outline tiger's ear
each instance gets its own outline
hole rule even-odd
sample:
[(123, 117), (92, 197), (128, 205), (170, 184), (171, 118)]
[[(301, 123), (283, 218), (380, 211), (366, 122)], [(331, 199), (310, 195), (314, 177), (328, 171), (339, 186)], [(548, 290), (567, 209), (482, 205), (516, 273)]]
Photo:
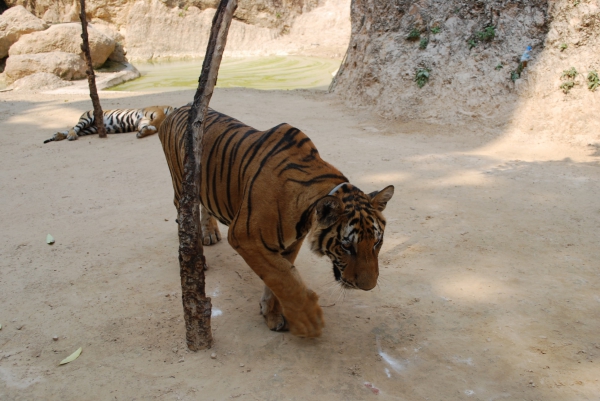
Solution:
[(385, 208), (387, 203), (392, 197), (394, 193), (394, 186), (390, 185), (380, 191), (375, 191), (369, 194), (371, 201), (372, 206), (379, 211), (383, 211)]
[(342, 216), (344, 209), (342, 201), (338, 198), (333, 196), (328, 195), (318, 201), (315, 207), (316, 215), (318, 224), (326, 228), (332, 225)]

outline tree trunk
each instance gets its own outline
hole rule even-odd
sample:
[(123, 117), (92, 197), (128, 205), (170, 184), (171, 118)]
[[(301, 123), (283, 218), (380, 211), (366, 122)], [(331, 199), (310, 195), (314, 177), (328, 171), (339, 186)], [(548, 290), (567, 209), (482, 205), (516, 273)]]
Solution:
[(80, 18), (82, 25), (82, 36), (83, 42), (81, 48), (84, 53), (87, 65), (86, 73), (90, 90), (90, 96), (93, 106), (95, 124), (100, 138), (106, 138), (107, 136), (103, 120), (103, 112), (100, 103), (95, 82), (95, 78), (89, 44), (87, 28), (87, 20), (85, 10), (85, 0), (80, 0), (81, 11)]
[(205, 292), (205, 278), (204, 274), (205, 262), (201, 238), (199, 207), (199, 190), (200, 186), (202, 142), (205, 118), (213, 91), (226, 42), (228, 31), (238, 0), (221, 0), (212, 23), (211, 33), (199, 81), (199, 85), (189, 114), (185, 140), (184, 173), (179, 211), (179, 255), (183, 305), (186, 328), (186, 340), (189, 349), (194, 351), (212, 347), (212, 334), (210, 325), (211, 313), (211, 303)]

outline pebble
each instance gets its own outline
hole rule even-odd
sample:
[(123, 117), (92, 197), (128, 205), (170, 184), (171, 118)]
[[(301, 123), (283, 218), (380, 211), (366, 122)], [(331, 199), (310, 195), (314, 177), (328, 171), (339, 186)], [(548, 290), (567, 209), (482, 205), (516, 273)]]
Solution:
[(244, 367), (245, 365), (242, 363), (240, 363), (240, 367)]
[(59, 337), (55, 335), (54, 337), (53, 335), (53, 340), (56, 341), (58, 341)]
[(215, 359), (217, 358), (217, 354), (213, 352), (212, 354), (211, 352), (211, 356), (210, 354), (211, 359)]

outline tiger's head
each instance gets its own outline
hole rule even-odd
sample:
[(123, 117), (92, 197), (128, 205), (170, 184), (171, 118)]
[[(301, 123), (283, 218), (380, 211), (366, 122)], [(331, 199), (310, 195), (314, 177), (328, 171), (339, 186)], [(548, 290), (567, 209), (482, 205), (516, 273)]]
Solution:
[(312, 250), (319, 255), (327, 255), (333, 263), (333, 270), (335, 279), (346, 288), (369, 290), (376, 286), (379, 272), (378, 267), (378, 255), (382, 245), (386, 221), (382, 213), (394, 193), (394, 186), (388, 186), (382, 190), (366, 194), (356, 187), (348, 183), (344, 183), (331, 190), (330, 194), (319, 200), (315, 206), (314, 222), (310, 240)]
[(150, 124), (154, 126), (158, 129), (164, 120), (174, 109), (172, 106), (151, 106), (142, 109), (143, 115), (144, 115), (144, 119), (148, 120)]

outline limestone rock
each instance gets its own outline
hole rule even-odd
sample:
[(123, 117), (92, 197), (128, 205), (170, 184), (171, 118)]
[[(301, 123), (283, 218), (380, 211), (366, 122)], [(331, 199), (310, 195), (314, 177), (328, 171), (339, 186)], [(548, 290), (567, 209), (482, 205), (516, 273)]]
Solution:
[(111, 39), (115, 42), (115, 48), (113, 52), (109, 55), (108, 60), (123, 63), (127, 62), (126, 52), (122, 44), (124, 41), (124, 37), (112, 26), (108, 24), (104, 23), (93, 24), (93, 28), (105, 35)]
[(20, 5), (7, 9), (0, 17), (0, 58), (4, 58), (8, 55), (9, 49), (14, 43), (18, 41), (21, 36), (33, 32), (45, 30), (49, 27), (44, 21), (36, 17)]
[(66, 81), (51, 73), (42, 72), (26, 76), (15, 81), (15, 82), (7, 88), (15, 91), (39, 91), (50, 90), (72, 85), (72, 82)]
[[(68, 23), (64, 24), (54, 25), (45, 31), (32, 33), (21, 37), (20, 40), (11, 47), (9, 52), (10, 58), (17, 55), (56, 52), (61, 52), (72, 53), (78, 55), (82, 55), (81, 47), (82, 39), (81, 40), (82, 29), (80, 23)], [(92, 60), (94, 68), (100, 67), (107, 59), (115, 49), (116, 42), (96, 29), (92, 25), (88, 25), (88, 33)]]
[(62, 52), (52, 52), (50, 53), (24, 54), (20, 55), (12, 55), (7, 59), (5, 71), (7, 82), (11, 83), (26, 76), (41, 72), (51, 73), (65, 80), (81, 79), (86, 77), (86, 65), (82, 58), (78, 55), (72, 53)]

